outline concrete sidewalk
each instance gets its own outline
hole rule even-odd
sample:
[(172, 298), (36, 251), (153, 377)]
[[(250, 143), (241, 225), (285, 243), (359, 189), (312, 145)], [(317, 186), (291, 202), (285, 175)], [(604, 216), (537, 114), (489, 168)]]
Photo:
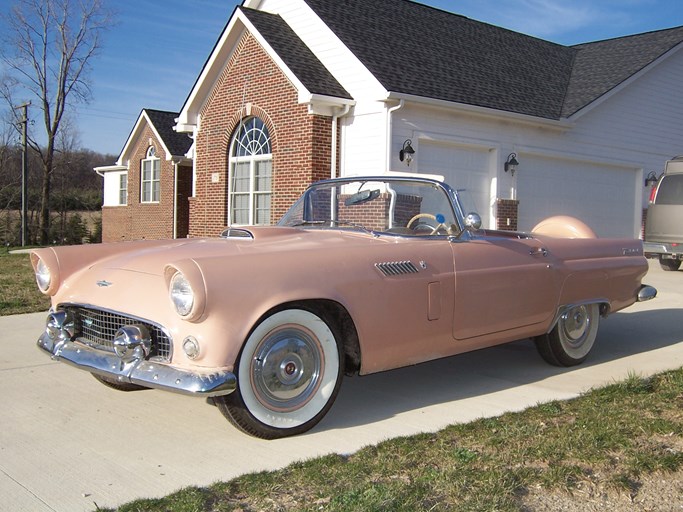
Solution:
[(91, 376), (64, 364), (53, 362), (35, 347), (35, 341), (43, 328), (44, 314), (0, 317), (0, 411), (0, 511), (84, 511), (119, 505), (137, 498), (162, 496), (186, 486), (202, 486), (250, 472), (284, 467), (292, 462), (332, 452), (349, 453), (388, 438), (435, 430), (450, 424), (522, 409), (544, 401), (574, 397), (588, 389), (628, 377), (629, 372), (646, 375), (683, 366), (683, 272), (663, 272), (655, 261), (645, 281), (660, 290), (657, 300), (638, 304), (601, 322), (597, 344), (585, 365), (572, 369), (553, 368), (542, 361), (531, 342), (525, 341), (376, 375), (345, 379), (340, 395), (326, 418), (308, 435), (270, 442), (253, 439), (234, 430), (218, 411), (203, 400), (156, 391), (121, 393), (98, 384)]

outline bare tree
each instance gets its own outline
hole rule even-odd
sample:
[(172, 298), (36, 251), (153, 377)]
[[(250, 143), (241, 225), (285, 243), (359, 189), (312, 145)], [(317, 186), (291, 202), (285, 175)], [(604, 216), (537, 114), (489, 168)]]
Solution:
[(39, 154), (42, 167), (41, 200), (39, 223), (41, 244), (48, 244), (50, 215), (49, 203), (57, 140), (63, 118), (71, 104), (88, 102), (91, 97), (91, 90), (88, 78), (92, 59), (100, 50), (102, 33), (113, 25), (113, 14), (105, 7), (104, 0), (17, 0), (9, 14), (4, 17), (4, 35), (0, 52), (0, 57), (4, 63), (6, 72), (0, 79), (0, 93), (15, 114), (19, 112), (11, 107), (29, 100), (40, 109), (44, 131), (44, 146), (39, 143), (40, 138), (31, 132), (28, 144)]

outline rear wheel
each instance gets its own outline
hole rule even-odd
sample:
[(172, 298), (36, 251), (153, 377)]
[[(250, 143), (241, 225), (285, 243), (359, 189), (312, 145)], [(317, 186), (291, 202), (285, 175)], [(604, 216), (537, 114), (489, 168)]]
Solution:
[(343, 375), (343, 355), (338, 338), (330, 325), (313, 312), (301, 309), (290, 309), (275, 313), (264, 320), (256, 327), (245, 343), (237, 365), (237, 390), (229, 395), (214, 398), (215, 403), (226, 418), (243, 432), (265, 439), (274, 439), (299, 434), (309, 430), (321, 420), (330, 408), (338, 393)]
[(681, 260), (675, 259), (664, 259), (660, 258), (660, 264), (661, 268), (665, 271), (678, 271), (681, 265)]
[(551, 332), (535, 338), (535, 344), (540, 354), (546, 362), (558, 366), (576, 366), (585, 360), (593, 346), (596, 338), (599, 324), (599, 304), (589, 304), (576, 306), (564, 312)]

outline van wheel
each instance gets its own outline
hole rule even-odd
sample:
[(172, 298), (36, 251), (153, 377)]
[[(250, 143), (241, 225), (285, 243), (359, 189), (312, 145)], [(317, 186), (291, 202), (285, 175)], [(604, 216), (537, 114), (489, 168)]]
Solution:
[(678, 271), (681, 265), (681, 260), (673, 259), (660, 259), (660, 264), (661, 268), (665, 271)]

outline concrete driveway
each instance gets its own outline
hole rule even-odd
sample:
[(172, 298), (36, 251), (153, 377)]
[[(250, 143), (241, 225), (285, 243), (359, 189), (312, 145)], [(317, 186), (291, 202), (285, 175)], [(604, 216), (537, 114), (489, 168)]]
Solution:
[(0, 511), (84, 511), (106, 506), (111, 507), (139, 498), (162, 496), (186, 486), (203, 486), (250, 472), (283, 467), (293, 462), (332, 452), (349, 453), (388, 438), (441, 429), (450, 424), (522, 409), (544, 401), (572, 398), (586, 390), (627, 377), (630, 372), (646, 375), (683, 366), (683, 271), (664, 273), (654, 261), (645, 282), (659, 288), (658, 298), (603, 319), (595, 348), (586, 364), (573, 370), (550, 367), (539, 358), (531, 342), (525, 341), (372, 376), (347, 378), (329, 415), (310, 434), (283, 440), (264, 442), (238, 433), (207, 401), (156, 391), (121, 393), (98, 384), (89, 374), (50, 360), (34, 346), (43, 325), (44, 314), (0, 317), (0, 494)]

